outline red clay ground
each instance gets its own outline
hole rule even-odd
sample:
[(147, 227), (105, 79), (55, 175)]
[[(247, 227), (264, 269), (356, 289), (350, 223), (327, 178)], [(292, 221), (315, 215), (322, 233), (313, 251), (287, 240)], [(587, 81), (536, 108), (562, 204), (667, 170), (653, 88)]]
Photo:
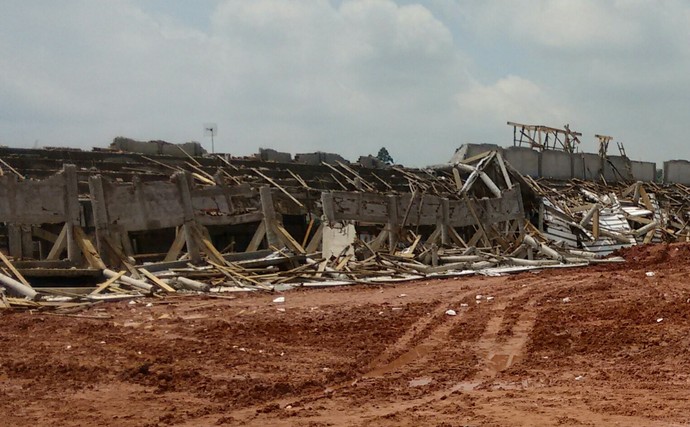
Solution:
[[(213, 426), (218, 425), (277, 426), (659, 426), (690, 425), (690, 245), (640, 247), (621, 252), (629, 263), (580, 269), (561, 269), (494, 278), (467, 278), (416, 282), (392, 286), (298, 290), (285, 293), (286, 304), (272, 304), (273, 294), (239, 295), (234, 299), (213, 299), (200, 296), (142, 300), (135, 303), (102, 304), (81, 314), (113, 316), (108, 320), (62, 317), (24, 312), (5, 312), (0, 315), (0, 419), (3, 425)], [(448, 309), (457, 310), (457, 317), (443, 314)]]

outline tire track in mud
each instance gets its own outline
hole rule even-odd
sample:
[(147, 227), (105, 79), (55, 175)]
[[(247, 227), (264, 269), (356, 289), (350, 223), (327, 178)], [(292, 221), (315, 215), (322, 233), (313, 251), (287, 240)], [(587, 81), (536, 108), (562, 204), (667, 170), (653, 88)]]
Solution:
[[(538, 316), (536, 305), (544, 296), (569, 286), (569, 284), (539, 288), (540, 284), (549, 283), (547, 279), (505, 294), (495, 293), (502, 301), (491, 308), (492, 315), (488, 320), (484, 331), (474, 345), (479, 360), (477, 374), (465, 381), (459, 382), (450, 387), (435, 391), (420, 398), (370, 409), (356, 417), (361, 421), (371, 421), (388, 418), (402, 412), (425, 408), (455, 393), (484, 393), (483, 389), (490, 389), (492, 381), (503, 371), (509, 368), (523, 359), (529, 338)], [(505, 326), (507, 310), (518, 309), (522, 311), (515, 322)], [(508, 338), (499, 332), (508, 330)], [(443, 332), (441, 327), (433, 332)], [(502, 384), (503, 387), (511, 385)]]
[[(546, 295), (569, 286), (569, 284), (553, 286), (550, 279), (535, 278), (529, 285), (509, 281), (492, 288), (474, 287), (457, 296), (450, 301), (438, 304), (432, 313), (414, 322), (399, 339), (387, 348), (367, 366), (364, 373), (356, 379), (332, 385), (324, 392), (301, 395), (274, 401), (281, 406), (303, 406), (317, 402), (324, 407), (338, 407), (344, 404), (342, 399), (349, 399), (350, 392), (362, 393), (355, 391), (361, 387), (375, 389), (396, 378), (419, 375), (434, 376), (429, 370), (431, 358), (445, 346), (450, 348), (462, 344), (473, 350), (478, 360), (475, 374), (467, 379), (408, 400), (374, 405), (363, 405), (343, 416), (340, 421), (350, 423), (374, 422), (378, 419), (383, 420), (402, 412), (424, 408), (444, 400), (453, 393), (483, 393), (482, 388), (491, 388), (491, 381), (500, 373), (522, 360), (532, 330), (537, 318), (536, 304)], [(485, 322), (483, 332), (476, 338), (460, 343), (453, 341), (453, 329), (474, 315)], [(494, 303), (481, 302), (484, 306), (479, 310), (489, 310), (490, 316), (484, 321), (474, 307), (458, 311), (458, 316), (446, 316), (445, 311), (449, 308), (459, 306), (462, 301), (474, 300), (478, 293), (494, 296)], [(506, 314), (515, 310), (521, 310), (516, 319), (507, 319)], [(453, 361), (447, 354), (439, 362), (446, 363)], [(251, 412), (257, 408), (246, 408)]]
[(467, 310), (456, 310), (457, 316), (449, 316), (444, 313), (452, 307), (459, 306), (463, 300), (475, 296), (477, 290), (471, 290), (463, 293), (449, 302), (445, 302), (438, 305), (432, 314), (414, 323), (394, 344), (390, 346), (367, 367), (367, 371), (361, 378), (373, 378), (382, 376), (403, 368), (419, 359), (427, 356), (436, 347), (444, 343), (447, 336), (455, 325), (466, 315)]

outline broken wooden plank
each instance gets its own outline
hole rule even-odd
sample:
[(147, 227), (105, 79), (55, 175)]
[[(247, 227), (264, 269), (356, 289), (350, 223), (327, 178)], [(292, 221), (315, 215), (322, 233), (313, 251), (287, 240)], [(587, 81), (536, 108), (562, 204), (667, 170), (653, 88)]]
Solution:
[(161, 289), (167, 292), (174, 293), (177, 291), (176, 290), (150, 272), (145, 268), (139, 268), (139, 271), (155, 285)]
[(102, 292), (113, 284), (123, 276), (126, 272), (123, 270), (114, 275), (114, 276), (109, 277), (106, 281), (98, 285), (95, 290), (90, 293), (89, 295), (96, 295)]
[(101, 258), (98, 252), (85, 234), (80, 226), (74, 225), (73, 230), (74, 236), (77, 243), (88, 263), (91, 268), (104, 270), (106, 267)]
[(10, 271), (20, 283), (29, 288), (33, 288), (32, 287), (29, 283), (14, 266), (1, 251), (0, 253), (0, 259), (7, 267)]

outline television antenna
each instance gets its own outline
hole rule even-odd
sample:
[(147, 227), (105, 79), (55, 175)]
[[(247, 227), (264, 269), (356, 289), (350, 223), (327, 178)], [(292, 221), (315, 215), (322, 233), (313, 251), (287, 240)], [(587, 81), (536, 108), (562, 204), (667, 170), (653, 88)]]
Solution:
[(205, 123), (204, 126), (204, 136), (209, 136), (211, 137), (212, 145), (212, 153), (215, 153), (214, 144), (214, 138), (217, 134), (217, 124), (215, 123)]

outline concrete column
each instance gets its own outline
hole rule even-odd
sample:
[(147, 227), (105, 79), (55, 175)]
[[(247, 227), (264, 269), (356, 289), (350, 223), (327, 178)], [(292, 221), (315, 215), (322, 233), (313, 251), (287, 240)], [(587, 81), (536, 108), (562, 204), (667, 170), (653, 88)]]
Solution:
[(187, 249), (191, 260), (194, 263), (198, 263), (202, 260), (197, 242), (194, 238), (194, 232), (192, 229), (195, 221), (190, 188), (188, 174), (187, 172), (176, 172), (173, 177), (177, 185), (183, 207), (183, 215), (184, 223), (183, 228), (185, 235)]
[(107, 235), (109, 237), (109, 226), (106, 203), (101, 175), (97, 175), (89, 177), (89, 184), (91, 204), (95, 224), (97, 248), (106, 265), (116, 265), (111, 258), (109, 251), (106, 250), (107, 245), (105, 241)]
[(78, 183), (76, 169), (76, 165), (65, 164), (63, 167), (63, 173), (65, 181), (66, 196), (65, 199), (65, 206), (67, 233), (67, 251), (69, 260), (74, 264), (81, 264), (83, 256), (75, 239), (73, 229), (75, 225), (80, 225), (80, 209), (78, 195)]
[(387, 196), (388, 200), (388, 215), (389, 221), (387, 225), (389, 233), (389, 248), (391, 253), (393, 253), (397, 244), (399, 238), (398, 215), (398, 196), (392, 195)]

